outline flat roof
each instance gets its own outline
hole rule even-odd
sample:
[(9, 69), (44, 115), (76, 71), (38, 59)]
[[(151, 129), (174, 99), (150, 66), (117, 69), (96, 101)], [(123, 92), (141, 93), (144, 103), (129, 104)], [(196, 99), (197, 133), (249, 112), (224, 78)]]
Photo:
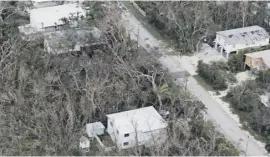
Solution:
[(248, 43), (259, 41), (269, 38), (269, 35), (265, 29), (256, 25), (254, 26), (252, 26), (240, 28), (228, 30), (222, 31), (216, 33), (223, 37), (228, 44), (229, 44)]
[(100, 122), (96, 122), (92, 123), (86, 124), (86, 131), (89, 137), (93, 137), (91, 136), (97, 132), (95, 131), (99, 131), (101, 129), (105, 129), (105, 126)]
[(270, 50), (263, 50), (265, 51), (260, 51), (252, 53), (248, 53), (244, 55), (254, 58), (258, 58), (257, 59), (261, 58), (263, 61), (268, 67), (269, 69), (270, 67)]
[(63, 21), (60, 20), (63, 18), (67, 18), (71, 16), (71, 14), (74, 14), (74, 16), (77, 16), (77, 13), (79, 13), (79, 16), (86, 16), (85, 10), (84, 10), (77, 4), (65, 4), (63, 5), (52, 6), (50, 7), (38, 8), (30, 10), (30, 20), (31, 24), (36, 25), (36, 27), (41, 27), (43, 22), (43, 26), (46, 27), (55, 26), (55, 24), (60, 25), (64, 24)]
[(151, 107), (146, 107), (117, 113), (107, 115), (107, 117), (112, 119), (114, 120), (114, 124), (120, 133), (129, 133), (138, 131), (147, 132), (153, 130), (162, 129), (167, 127), (167, 123), (160, 115), (155, 109), (153, 106), (149, 106)]

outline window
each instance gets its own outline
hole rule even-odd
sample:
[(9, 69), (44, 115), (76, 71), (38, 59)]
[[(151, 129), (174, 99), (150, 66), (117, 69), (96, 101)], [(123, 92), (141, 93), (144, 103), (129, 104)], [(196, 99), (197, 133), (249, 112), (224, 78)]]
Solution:
[(129, 137), (129, 133), (125, 134), (124, 133), (124, 137)]
[(247, 46), (250, 44), (246, 43), (246, 47)]
[(235, 48), (235, 44), (233, 44), (233, 48)]
[(258, 65), (259, 63), (259, 61), (257, 59), (255, 62), (255, 65)]
[(110, 125), (113, 126), (112, 120), (111, 122), (110, 120)]
[(116, 131), (118, 135), (119, 133), (118, 129), (117, 131)]
[(126, 146), (130, 143), (128, 142), (124, 142), (123, 145)]

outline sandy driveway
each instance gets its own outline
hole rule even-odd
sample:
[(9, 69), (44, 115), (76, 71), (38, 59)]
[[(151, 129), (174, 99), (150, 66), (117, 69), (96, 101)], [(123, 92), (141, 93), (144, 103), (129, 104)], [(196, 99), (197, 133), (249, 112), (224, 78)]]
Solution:
[[(209, 117), (217, 127), (226, 137), (228, 139), (234, 143), (242, 152), (247, 152), (245, 154), (251, 156), (262, 156), (267, 154), (263, 147), (259, 145), (257, 141), (252, 137), (250, 137), (248, 133), (240, 128), (238, 124), (226, 113), (218, 102), (210, 96), (208, 92), (198, 84), (196, 80), (191, 76), (188, 79), (187, 89), (195, 96), (204, 103), (207, 109), (207, 113)], [(172, 57), (165, 54), (168, 49), (163, 48), (162, 42), (156, 40), (140, 23), (134, 16), (130, 14), (130, 12), (125, 11), (122, 16), (123, 18), (125, 27), (130, 31), (131, 37), (137, 40), (137, 34), (139, 31), (139, 45), (147, 49), (156, 47), (159, 48), (160, 52), (164, 52), (162, 57), (159, 58), (159, 60), (163, 66), (167, 68), (170, 72), (174, 72), (186, 70), (187, 65), (183, 66), (182, 67), (181, 62), (176, 60)], [(189, 64), (186, 61), (185, 64)]]

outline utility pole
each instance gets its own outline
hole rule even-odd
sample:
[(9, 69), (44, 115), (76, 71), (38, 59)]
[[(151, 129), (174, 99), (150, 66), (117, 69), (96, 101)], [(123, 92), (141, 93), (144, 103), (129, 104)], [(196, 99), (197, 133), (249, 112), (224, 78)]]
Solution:
[(249, 135), (247, 141), (246, 146), (245, 155), (247, 155), (248, 145), (249, 139)]
[(139, 30), (140, 24), (138, 24), (138, 28), (137, 37), (137, 51), (138, 53), (139, 43)]

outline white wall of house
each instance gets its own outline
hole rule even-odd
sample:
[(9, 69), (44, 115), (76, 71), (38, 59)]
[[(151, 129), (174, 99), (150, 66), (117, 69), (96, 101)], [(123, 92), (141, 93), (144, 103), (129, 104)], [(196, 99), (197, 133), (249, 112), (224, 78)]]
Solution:
[(154, 130), (146, 132), (136, 131), (138, 132), (126, 133), (119, 133), (116, 138), (117, 140), (116, 145), (117, 143), (118, 148), (123, 149), (134, 147), (138, 144), (139, 145), (154, 145), (159, 144), (165, 142), (166, 138), (167, 138), (166, 129), (157, 129), (159, 130)]
[(239, 50), (248, 48), (257, 47), (264, 46), (269, 44), (269, 38), (265, 39), (266, 40), (256, 41), (252, 43), (248, 43), (234, 44), (229, 44), (225, 41), (223, 37), (217, 34), (216, 36), (216, 40), (218, 44), (222, 46), (225, 51), (229, 53), (233, 51), (239, 51)]
[(113, 120), (114, 119), (108, 118), (107, 123), (107, 132), (110, 136), (112, 140), (112, 141), (116, 143), (116, 139), (117, 129), (113, 126), (115, 126), (115, 124)]
[(36, 8), (40, 8), (44, 7), (55, 6), (59, 4), (55, 1), (42, 0), (36, 1), (38, 0), (32, 0), (33, 7)]
[(108, 134), (110, 135), (112, 139), (118, 147), (120, 149), (124, 149), (132, 147), (134, 147), (138, 144), (139, 145), (146, 145), (157, 144), (165, 142), (167, 138), (167, 133), (166, 128), (144, 132), (139, 131), (135, 132), (129, 132), (123, 133), (125, 132), (119, 132), (115, 127), (114, 122), (112, 119), (108, 118), (107, 129)]

